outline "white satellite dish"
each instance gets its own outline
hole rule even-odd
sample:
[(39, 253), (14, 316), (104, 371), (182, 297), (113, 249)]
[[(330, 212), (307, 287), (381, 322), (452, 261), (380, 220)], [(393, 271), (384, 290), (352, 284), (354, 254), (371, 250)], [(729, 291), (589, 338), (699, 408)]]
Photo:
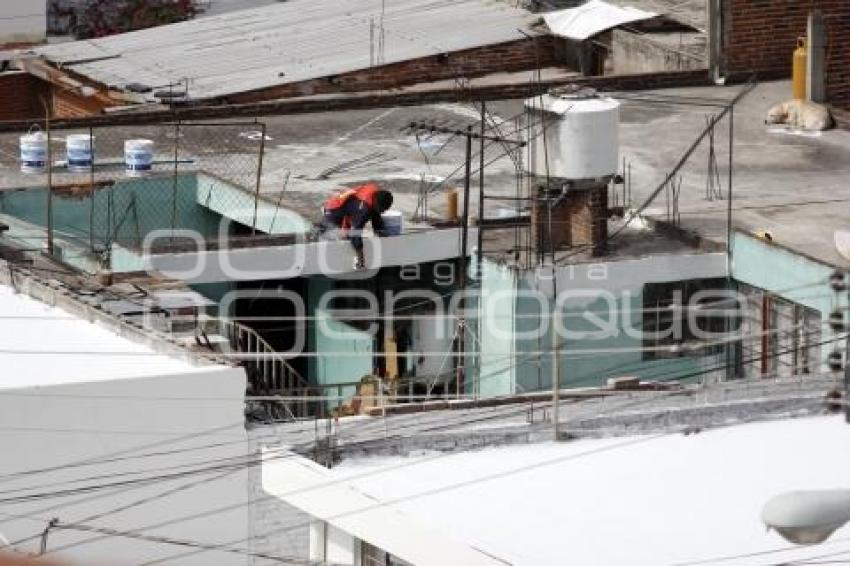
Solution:
[(850, 230), (837, 230), (834, 234), (835, 246), (840, 255), (850, 261)]

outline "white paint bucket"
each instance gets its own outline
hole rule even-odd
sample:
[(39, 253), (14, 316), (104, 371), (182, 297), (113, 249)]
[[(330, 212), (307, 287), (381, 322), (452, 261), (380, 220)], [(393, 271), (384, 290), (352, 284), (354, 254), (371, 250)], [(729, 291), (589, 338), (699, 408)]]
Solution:
[(23, 173), (34, 174), (44, 173), (46, 171), (47, 159), (47, 150), (48, 138), (43, 132), (35, 132), (20, 137), (20, 142), (21, 170)]
[(125, 151), (125, 159), (126, 175), (133, 177), (145, 176), (151, 172), (154, 158), (154, 144), (153, 140), (139, 139), (133, 140), (126, 140), (124, 145)]
[(66, 141), (66, 147), (67, 169), (71, 172), (90, 172), (93, 163), (92, 142), (92, 137), (88, 134), (72, 134), (67, 136)]
[(385, 233), (388, 236), (396, 236), (404, 233), (404, 221), (402, 213), (399, 211), (391, 210), (382, 214), (382, 218), (384, 223)]

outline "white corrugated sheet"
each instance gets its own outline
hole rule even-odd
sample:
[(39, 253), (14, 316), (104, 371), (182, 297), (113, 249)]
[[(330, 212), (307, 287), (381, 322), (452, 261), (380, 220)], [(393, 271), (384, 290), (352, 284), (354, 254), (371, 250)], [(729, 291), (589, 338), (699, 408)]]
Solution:
[(600, 0), (591, 0), (583, 5), (575, 8), (561, 10), (545, 14), (544, 19), (550, 31), (555, 35), (575, 40), (585, 40), (597, 34), (624, 24), (656, 18), (658, 14), (631, 7), (619, 7)]
[[(259, 89), (368, 68), (381, 54), (384, 64), (521, 39), (520, 29), (527, 30), (537, 17), (496, 0), (393, 0), (386, 2), (386, 10), (382, 19), (381, 0), (346, 0), (342, 2), (327, 0), (289, 0), (276, 5), (234, 12), (105, 38), (48, 46), (35, 51), (48, 59), (97, 82), (119, 88), (131, 83), (159, 86), (188, 80), (190, 98), (203, 99)], [(383, 51), (379, 50), (381, 21), (383, 25)]]

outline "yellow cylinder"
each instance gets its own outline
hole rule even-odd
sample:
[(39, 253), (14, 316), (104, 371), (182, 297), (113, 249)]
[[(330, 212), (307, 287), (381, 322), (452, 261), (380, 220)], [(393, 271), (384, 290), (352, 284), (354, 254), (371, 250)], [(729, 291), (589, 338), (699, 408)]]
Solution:
[(793, 54), (792, 79), (792, 93), (794, 99), (802, 100), (806, 99), (807, 49), (806, 38), (798, 38), (797, 47)]
[(455, 189), (451, 189), (446, 193), (447, 197), (447, 219), (450, 221), (454, 221), (458, 219), (458, 193)]

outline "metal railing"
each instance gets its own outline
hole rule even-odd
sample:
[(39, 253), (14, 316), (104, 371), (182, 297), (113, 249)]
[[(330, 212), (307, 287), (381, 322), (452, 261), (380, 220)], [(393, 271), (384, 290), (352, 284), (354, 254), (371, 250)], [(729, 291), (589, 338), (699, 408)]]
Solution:
[(216, 346), (209, 341), (210, 330), (224, 338), (227, 342), (219, 346), (229, 358), (236, 360), (245, 368), (249, 382), (251, 395), (277, 395), (295, 398), (285, 403), (276, 404), (292, 418), (301, 418), (309, 416), (310, 388), (309, 383), (289, 362), (285, 355), (277, 351), (256, 331), (252, 328), (229, 318), (219, 317), (204, 319), (198, 327), (199, 340), (204, 341), (211, 347)]

